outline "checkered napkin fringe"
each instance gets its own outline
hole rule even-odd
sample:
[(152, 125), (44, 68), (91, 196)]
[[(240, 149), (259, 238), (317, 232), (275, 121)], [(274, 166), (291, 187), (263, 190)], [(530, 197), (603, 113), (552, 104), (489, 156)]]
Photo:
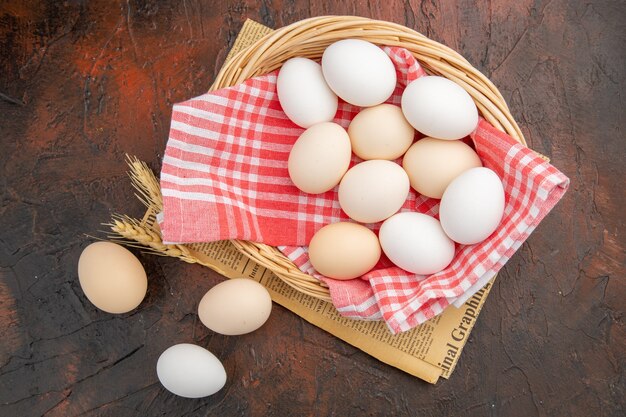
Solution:
[[(503, 181), (506, 199), (505, 213), (500, 226), (487, 240), (472, 246), (458, 245), (454, 260), (448, 268), (430, 276), (417, 276), (394, 266), (384, 257), (374, 270), (359, 279), (344, 281), (328, 279), (316, 273), (309, 262), (306, 245), (317, 230), (330, 223), (349, 220), (338, 205), (337, 188), (319, 195), (310, 195), (297, 190), (288, 176), (287, 161), (291, 147), (303, 130), (288, 119), (280, 107), (276, 92), (276, 71), (232, 87), (211, 92), (174, 106), (170, 132), (160, 177), (164, 206), (160, 222), (164, 241), (171, 243), (206, 242), (227, 239), (251, 240), (276, 246), (302, 270), (325, 281), (329, 286), (334, 305), (343, 316), (367, 320), (385, 320), (393, 333), (406, 331), (441, 313), (448, 305), (461, 303), (495, 275), (564, 194), (569, 184), (568, 178), (532, 151), (481, 119), (478, 128), (469, 136), (484, 165), (495, 171)], [(384, 47), (396, 67), (399, 84), (388, 102), (399, 106), (402, 91), (408, 82), (426, 74), (413, 56), (404, 48)], [(439, 201), (422, 196), (412, 190), (402, 209), (420, 212), (437, 217)], [(340, 100), (335, 122), (346, 128), (360, 109)], [(380, 224), (367, 225), (376, 231)], [(352, 165), (361, 161), (354, 155)]]

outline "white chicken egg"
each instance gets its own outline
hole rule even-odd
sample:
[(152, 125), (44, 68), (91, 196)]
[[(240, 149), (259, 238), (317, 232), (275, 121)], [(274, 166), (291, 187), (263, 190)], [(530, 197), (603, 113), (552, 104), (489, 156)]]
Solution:
[(369, 42), (355, 39), (344, 39), (330, 45), (324, 52), (322, 58), (322, 69), (324, 77), (330, 87), (340, 98), (353, 105), (364, 107), (374, 106), (382, 103), (390, 97), (396, 87), (396, 73), (394, 65), (388, 55), (379, 47)]
[(225, 370), (221, 362), (211, 352), (197, 345), (182, 343), (170, 347), (161, 354), (157, 362), (157, 376), (162, 385), (169, 391), (179, 396), (189, 398), (199, 398), (211, 395), (219, 391), (225, 384), (227, 378)]
[(277, 77), (277, 92), (279, 101), (283, 110), (291, 121), (300, 126), (306, 128), (318, 123), (332, 121), (338, 108), (338, 98), (328, 86), (323, 76), (321, 66), (313, 60), (298, 57), (287, 60), (282, 66)]
[(434, 218), (424, 214), (413, 212), (405, 212), (396, 214), (385, 221), (381, 226), (379, 233), (379, 239), (383, 251), (394, 264), (405, 270), (416, 274), (427, 275), (436, 273), (446, 268), (453, 259), (455, 251), (454, 243), (444, 232), (439, 222)]
[(481, 242), (494, 232), (501, 221), (505, 205), (505, 197), (502, 182), (494, 171), (484, 167), (477, 167), (466, 171), (451, 182), (446, 189), (440, 202), (439, 215), (442, 227), (448, 236), (453, 240), (459, 243), (469, 245)]
[(470, 95), (460, 86), (454, 82), (446, 78), (438, 76), (424, 76), (413, 81), (406, 87), (401, 99), (401, 106), (405, 117), (413, 127), (424, 135), (439, 139), (454, 140), (462, 138), (470, 134), (476, 127), (478, 123), (478, 110)]

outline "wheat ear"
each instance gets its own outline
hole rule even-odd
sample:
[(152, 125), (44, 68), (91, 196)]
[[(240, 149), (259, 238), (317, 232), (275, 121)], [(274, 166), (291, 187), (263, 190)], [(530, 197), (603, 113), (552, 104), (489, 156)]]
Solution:
[(126, 157), (126, 161), (130, 169), (129, 175), (131, 179), (133, 187), (135, 188), (138, 194), (135, 194), (146, 207), (151, 208), (153, 212), (157, 213), (163, 210), (163, 202), (159, 182), (151, 169), (147, 165), (145, 162), (141, 161), (135, 156), (131, 156), (127, 154)]
[(108, 237), (126, 245), (146, 249), (155, 254), (166, 256), (176, 257), (188, 263), (197, 263), (196, 258), (190, 254), (189, 249), (182, 245), (169, 245), (163, 243), (157, 227), (151, 223), (154, 219), (152, 215), (161, 211), (163, 204), (158, 180), (147, 164), (134, 156), (126, 155), (126, 160), (130, 170), (129, 174), (138, 199), (149, 209), (141, 221), (125, 215), (114, 214), (110, 223), (103, 224), (109, 227), (114, 234)]
[[(137, 220), (125, 215), (113, 215), (111, 223), (103, 224), (109, 227), (116, 234), (109, 237), (113, 239), (121, 240), (124, 245), (147, 249), (152, 253), (167, 256), (176, 257), (188, 263), (197, 263), (196, 257), (192, 256), (188, 248), (182, 245), (168, 244), (163, 243), (159, 234), (157, 231), (148, 229)], [(139, 245), (133, 244), (136, 241)]]

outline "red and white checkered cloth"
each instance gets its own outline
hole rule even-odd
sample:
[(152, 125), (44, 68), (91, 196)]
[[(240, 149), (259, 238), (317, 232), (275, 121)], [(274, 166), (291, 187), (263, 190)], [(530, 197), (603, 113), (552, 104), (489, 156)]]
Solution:
[[(459, 303), (493, 277), (564, 194), (569, 184), (568, 178), (532, 151), (482, 120), (471, 138), (484, 165), (497, 173), (503, 181), (506, 197), (505, 214), (499, 227), (487, 240), (472, 246), (458, 245), (454, 260), (446, 270), (427, 277), (414, 275), (394, 266), (384, 256), (375, 269), (360, 279), (339, 281), (318, 276), (309, 263), (306, 245), (317, 230), (330, 223), (348, 220), (338, 204), (337, 188), (320, 195), (310, 195), (297, 190), (288, 176), (287, 161), (292, 145), (304, 130), (288, 120), (279, 103), (276, 91), (277, 71), (266, 75), (256, 77), (236, 86), (211, 92), (174, 106), (170, 132), (161, 173), (161, 186), (165, 207), (159, 218), (164, 241), (172, 243), (204, 242), (235, 238), (260, 242), (276, 246), (302, 270), (323, 280), (329, 285), (334, 305), (345, 316), (369, 320), (385, 320), (392, 332), (406, 331), (442, 312), (450, 303)], [(413, 56), (404, 48), (384, 47), (397, 68), (398, 86), (388, 102), (399, 105), (402, 92), (407, 83), (425, 74)], [(402, 209), (437, 216), (439, 200), (428, 199), (412, 191)], [(341, 100), (334, 122), (346, 127), (360, 109)], [(376, 231), (379, 224), (367, 225)], [(354, 156), (352, 164), (360, 161)]]

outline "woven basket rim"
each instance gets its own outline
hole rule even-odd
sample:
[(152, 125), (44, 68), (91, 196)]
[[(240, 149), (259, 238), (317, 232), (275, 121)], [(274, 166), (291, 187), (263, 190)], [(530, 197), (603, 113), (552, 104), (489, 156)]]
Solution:
[[(427, 73), (441, 75), (454, 81), (468, 92), (476, 104), (481, 115), (496, 128), (508, 134), (520, 143), (527, 145), (524, 137), (500, 92), (491, 81), (454, 50), (400, 24), (355, 16), (330, 16), (308, 18), (275, 30), (236, 54), (221, 68), (210, 90), (233, 86), (255, 76), (267, 73), (278, 68), (287, 59), (298, 56), (316, 59), (330, 43), (347, 38), (363, 39), (378, 45), (401, 46), (412, 53)], [(281, 252), (277, 248), (260, 243), (240, 240), (232, 240), (233, 245), (246, 256), (273, 272), (286, 283), (302, 293), (327, 301), (331, 300), (328, 288), (323, 282), (303, 272)]]

